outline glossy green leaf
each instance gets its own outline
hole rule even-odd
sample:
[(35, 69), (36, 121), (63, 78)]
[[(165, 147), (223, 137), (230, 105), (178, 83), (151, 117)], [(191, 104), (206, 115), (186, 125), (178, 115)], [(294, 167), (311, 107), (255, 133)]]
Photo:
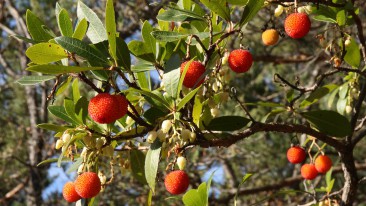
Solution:
[(146, 46), (143, 42), (135, 40), (132, 40), (128, 45), (128, 47), (131, 53), (135, 56), (142, 59), (147, 61), (150, 62), (155, 62), (155, 57), (150, 48)]
[(200, 0), (203, 4), (213, 12), (217, 14), (219, 16), (227, 21), (230, 21), (230, 11), (227, 4), (226, 0)]
[(85, 158), (80, 157), (78, 158), (76, 158), (72, 165), (67, 169), (66, 173), (69, 174), (73, 172), (78, 170), (79, 166), (83, 163), (84, 159)]
[(168, 114), (167, 113), (155, 107), (152, 107), (150, 108), (144, 112), (143, 116), (148, 122), (152, 124), (156, 123), (156, 122), (159, 118), (163, 117)]
[(345, 10), (341, 10), (337, 12), (336, 17), (337, 22), (339, 26), (344, 26), (346, 23), (347, 18), (346, 16), (346, 12)]
[(146, 72), (140, 72), (136, 74), (135, 74), (137, 78), (136, 77), (137, 81), (137, 82), (140, 88), (148, 90), (151, 90), (151, 84), (150, 77), (150, 73)]
[(98, 70), (102, 70), (104, 68), (102, 67), (87, 67), (71, 66), (53, 65), (35, 65), (37, 66), (32, 66), (27, 68), (26, 70), (30, 71), (43, 73), (46, 74), (59, 74), (72, 73), (76, 73), (84, 71)]
[(130, 157), (131, 167), (132, 173), (135, 179), (137, 179), (140, 183), (145, 184), (146, 184), (145, 171), (144, 167), (145, 165), (145, 157), (144, 153), (139, 150), (135, 150), (135, 149), (130, 151)]
[(345, 98), (346, 99), (339, 98), (336, 105), (337, 110), (338, 114), (339, 112), (342, 116), (345, 112), (346, 107), (347, 105), (347, 101), (349, 101)]
[(72, 37), (76, 39), (82, 40), (86, 33), (88, 29), (88, 25), (89, 25), (86, 19), (84, 18), (80, 21), (79, 21), (73, 34)]
[(215, 131), (233, 131), (238, 130), (242, 128), (247, 125), (250, 121), (249, 119), (239, 116), (222, 116), (220, 117), (219, 117), (212, 119), (208, 125), (206, 125), (206, 129), (212, 130)]
[(76, 124), (82, 124), (82, 120), (78, 118), (78, 117), (75, 112), (75, 107), (74, 102), (70, 99), (65, 98), (64, 101), (64, 107), (66, 112), (69, 117), (70, 118), (74, 121), (78, 123)]
[(67, 129), (69, 128), (67, 127), (62, 126), (49, 123), (41, 123), (43, 124), (39, 124), (36, 126), (42, 129), (58, 132), (63, 132)]
[(109, 45), (109, 49), (111, 56), (113, 59), (117, 59), (116, 50), (116, 30), (115, 13), (114, 9), (113, 0), (107, 0), (106, 6), (105, 19), (106, 28), (108, 39)]
[(243, 26), (247, 23), (252, 20), (255, 15), (259, 12), (259, 10), (263, 7), (265, 0), (249, 0), (249, 1), (244, 8), (244, 9), (239, 25), (241, 27)]
[(159, 14), (158, 15), (156, 18), (161, 21), (176, 22), (181, 22), (187, 20), (187, 21), (198, 20), (204, 21), (204, 18), (198, 15), (193, 12), (176, 8), (171, 8), (171, 9)]
[(68, 13), (65, 9), (61, 9), (61, 10), (58, 15), (58, 24), (60, 31), (63, 36), (66, 36), (71, 37), (73, 34), (73, 29), (72, 22)]
[(65, 91), (67, 90), (70, 85), (71, 80), (73, 79), (72, 76), (68, 76), (68, 78), (66, 80), (62, 81), (61, 85), (57, 88), (56, 95), (57, 96), (61, 94)]
[(180, 58), (178, 54), (175, 54), (167, 61), (164, 69), (163, 80), (162, 80), (164, 84), (167, 94), (174, 99), (176, 99), (178, 94), (178, 88), (180, 77), (180, 66), (181, 62)]
[(148, 184), (153, 193), (155, 193), (155, 189), (156, 177), (158, 169), (159, 159), (160, 161), (161, 142), (157, 139), (156, 139), (153, 144), (151, 144), (150, 148), (147, 153), (146, 155), (145, 164), (145, 176)]
[(87, 101), (86, 97), (83, 97), (79, 98), (75, 105), (75, 112), (78, 117), (78, 119), (81, 119), (84, 124), (86, 123), (86, 119), (88, 115), (88, 99)]
[(304, 112), (300, 114), (314, 127), (319, 130), (319, 131), (331, 136), (338, 137), (344, 137), (351, 134), (352, 133), (352, 129), (350, 123), (347, 118), (334, 111), (322, 110), (317, 110), (319, 111), (314, 111)]
[(313, 6), (312, 10), (313, 18), (314, 19), (318, 21), (329, 22), (333, 23), (337, 23), (337, 13), (330, 7), (322, 5), (316, 5), (318, 6)]
[(201, 40), (209, 37), (209, 33), (208, 32), (196, 33), (184, 33), (169, 31), (154, 31), (150, 34), (158, 41), (165, 42), (172, 42), (177, 41), (181, 39), (185, 38), (193, 34), (197, 35)]
[(73, 83), (72, 84), (72, 91), (73, 101), (76, 102), (80, 99), (81, 95), (80, 94), (79, 85), (79, 81), (78, 79), (74, 79)]
[(352, 38), (351, 39), (351, 43), (347, 46), (346, 47), (346, 54), (344, 58), (345, 61), (350, 65), (355, 68), (358, 68), (360, 65), (361, 59), (361, 55), (359, 47), (357, 42)]
[(177, 111), (178, 111), (184, 107), (194, 96), (200, 88), (201, 87), (198, 87), (188, 93), (178, 104), (176, 110)]
[(33, 45), (26, 50), (26, 56), (33, 62), (37, 64), (45, 64), (58, 61), (62, 59), (67, 58), (68, 56), (67, 52), (59, 45), (52, 43), (41, 43)]
[(27, 10), (26, 15), (26, 22), (28, 30), (30, 34), (34, 40), (39, 41), (45, 42), (53, 38), (48, 32), (46, 32), (44, 28), (46, 28), (45, 24), (35, 15), (29, 10)]
[(202, 127), (201, 126), (200, 118), (202, 113), (203, 105), (199, 97), (198, 98), (198, 94), (197, 96), (196, 94), (194, 102), (192, 115), (193, 121), (198, 127)]
[(131, 71), (134, 72), (142, 72), (154, 70), (156, 69), (154, 65), (150, 62), (145, 61), (143, 60), (139, 60), (136, 64), (131, 67)]
[(57, 78), (54, 76), (37, 76), (33, 75), (35, 76), (24, 76), (18, 80), (16, 82), (22, 85), (34, 85), (47, 81)]
[(159, 102), (160, 104), (158, 105), (164, 106), (168, 109), (170, 109), (170, 105), (167, 103), (163, 97), (158, 95), (154, 93), (154, 91), (141, 90), (132, 88), (129, 88), (130, 91), (139, 93), (155, 100)]
[(148, 49), (150, 52), (151, 50), (154, 55), (154, 58), (156, 55), (156, 42), (155, 38), (151, 35), (151, 33), (153, 30), (153, 28), (149, 22), (149, 21), (146, 20), (143, 24), (142, 27), (141, 35), (145, 45)]
[(227, 0), (227, 1), (229, 4), (243, 6), (247, 4), (249, 0)]
[(73, 38), (69, 37), (59, 37), (55, 38), (55, 41), (68, 51), (76, 54), (92, 62), (98, 61), (104, 64), (108, 64), (108, 62), (107, 57), (100, 52), (96, 49), (90, 46), (86, 43), (78, 39)]
[(53, 105), (48, 107), (48, 111), (55, 116), (65, 121), (74, 125), (78, 125), (78, 123), (71, 118), (70, 118), (65, 109), (63, 106), (59, 106)]
[(253, 174), (248, 173), (248, 174), (245, 175), (242, 179), (242, 180), (238, 186), (237, 191), (234, 198), (234, 206), (237, 206), (237, 197), (240, 190), (240, 188)]
[(324, 86), (316, 89), (315, 91), (310, 94), (308, 98), (301, 102), (300, 107), (306, 107), (311, 105), (317, 102), (323, 97), (330, 93), (335, 89), (338, 88), (338, 85), (333, 84), (329, 84), (329, 85)]
[(124, 40), (121, 38), (117, 37), (116, 40), (116, 46), (117, 44), (116, 53), (116, 58), (118, 66), (122, 67), (127, 70), (131, 70), (131, 59), (128, 47)]
[(102, 22), (101, 21), (98, 17), (95, 12), (85, 5), (82, 1), (78, 1), (77, 14), (77, 15), (79, 19), (83, 19), (85, 18), (89, 23), (89, 27), (87, 33), (88, 38), (90, 39), (93, 44), (107, 40), (108, 38), (107, 34)]
[(207, 192), (207, 184), (208, 183), (204, 182), (199, 185), (198, 189), (192, 189), (185, 193), (182, 199), (185, 206), (207, 206), (207, 200), (206, 202)]

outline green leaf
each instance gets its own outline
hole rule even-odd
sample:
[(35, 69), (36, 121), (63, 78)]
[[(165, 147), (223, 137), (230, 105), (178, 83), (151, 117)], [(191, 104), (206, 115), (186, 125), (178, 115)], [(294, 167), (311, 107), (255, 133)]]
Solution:
[(321, 132), (325, 133), (325, 134), (336, 137), (343, 137), (351, 134), (352, 133), (352, 129), (350, 124), (347, 118), (334, 111), (322, 110), (318, 110), (320, 111), (313, 111), (305, 112), (301, 113), (301, 114), (310, 124)]
[(239, 25), (241, 27), (253, 19), (253, 18), (259, 11), (263, 6), (265, 1), (266, 0), (249, 0), (249, 1), (244, 8), (244, 9)]
[(74, 102), (70, 99), (65, 98), (64, 101), (64, 107), (66, 112), (69, 117), (70, 118), (74, 121), (78, 123), (76, 124), (82, 124), (82, 120), (78, 118), (78, 117), (75, 112), (75, 107)]
[(68, 174), (73, 173), (71, 172), (77, 171), (79, 167), (83, 162), (84, 158), (80, 157), (81, 158), (76, 158), (76, 161), (70, 166), (66, 172)]
[(358, 68), (360, 65), (361, 59), (361, 55), (359, 47), (356, 41), (352, 38), (351, 39), (351, 43), (347, 46), (346, 47), (346, 54), (344, 58), (345, 61), (350, 65), (355, 68)]
[(137, 82), (140, 88), (148, 90), (150, 90), (151, 85), (150, 78), (150, 73), (148, 72), (140, 72), (134, 75), (137, 76)]
[(336, 17), (337, 22), (339, 26), (344, 26), (346, 23), (347, 18), (346, 15), (346, 11), (344, 10), (339, 10), (341, 11), (337, 12)]
[(312, 8), (313, 19), (317, 20), (318, 21), (329, 22), (333, 23), (337, 23), (337, 13), (331, 8), (327, 6), (321, 5), (317, 5)]
[(208, 32), (194, 33), (184, 33), (169, 31), (154, 31), (150, 34), (158, 41), (165, 42), (170, 42), (177, 41), (181, 39), (185, 38), (193, 34), (197, 35), (201, 40), (209, 37), (209, 33)]
[(124, 40), (120, 38), (117, 37), (116, 40), (117, 49), (116, 52), (116, 58), (118, 66), (120, 66), (127, 70), (131, 70), (131, 59), (128, 47)]
[(206, 129), (217, 131), (231, 131), (238, 130), (242, 128), (247, 125), (250, 121), (249, 119), (239, 116), (221, 116), (223, 117), (219, 117), (212, 119), (208, 125), (206, 125)]
[(145, 165), (145, 157), (144, 153), (139, 150), (131, 150), (130, 156), (131, 168), (133, 176), (141, 183), (144, 184), (146, 184), (145, 171), (144, 167)]
[(68, 56), (67, 52), (59, 45), (52, 43), (41, 43), (33, 45), (26, 50), (26, 56), (33, 62), (37, 64), (45, 64), (58, 61), (62, 59), (67, 58)]
[(146, 48), (154, 54), (155, 57), (156, 55), (156, 42), (155, 38), (151, 35), (152, 30), (153, 32), (153, 28), (150, 24), (149, 21), (146, 20), (143, 24), (141, 32), (142, 38), (144, 42)]
[(93, 44), (100, 42), (101, 42), (108, 39), (105, 28), (104, 28), (103, 24), (96, 14), (95, 12), (85, 5), (82, 1), (78, 1), (77, 14), (77, 15), (79, 19), (83, 19), (85, 18), (89, 23), (89, 28), (87, 32), (87, 35)]
[(207, 184), (208, 183), (204, 182), (199, 185), (198, 189), (192, 189), (185, 193), (182, 199), (185, 206), (207, 206), (206, 196), (207, 196), (206, 192), (204, 191), (207, 191)]
[(240, 191), (240, 187), (254, 174), (252, 174), (249, 173), (245, 175), (242, 179), (242, 180), (238, 186), (237, 191), (234, 198), (234, 206), (237, 206), (237, 200), (238, 192)]
[(194, 102), (192, 115), (193, 121), (198, 127), (202, 127), (201, 126), (200, 118), (202, 113), (203, 105), (199, 97), (198, 98), (198, 94), (197, 96), (196, 94)]
[(107, 0), (106, 6), (105, 19), (106, 28), (108, 39), (109, 45), (109, 49), (111, 56), (113, 59), (117, 59), (116, 50), (116, 30), (115, 13), (114, 9), (113, 0)]
[(163, 117), (168, 114), (167, 113), (155, 107), (152, 107), (150, 108), (144, 112), (143, 116), (148, 122), (152, 124), (156, 123), (157, 119)]
[(338, 88), (338, 85), (333, 84), (329, 84), (329, 85), (324, 86), (316, 89), (315, 91), (310, 94), (310, 96), (301, 102), (300, 107), (306, 107), (311, 105), (317, 102), (323, 97), (330, 93), (335, 89)]
[(34, 40), (39, 41), (45, 42), (53, 38), (48, 32), (46, 32), (44, 28), (46, 28), (45, 24), (36, 16), (29, 10), (27, 10), (26, 15), (26, 22), (28, 30), (30, 34)]
[(226, 0), (200, 0), (203, 4), (213, 12), (220, 16), (222, 18), (226, 20), (226, 21), (230, 21), (230, 11), (228, 7), (227, 2)]
[(176, 99), (179, 92), (178, 90), (178, 86), (180, 81), (180, 65), (181, 63), (180, 58), (178, 54), (176, 54), (172, 56), (166, 63), (163, 76), (163, 81), (167, 94), (173, 98), (174, 99)]
[(68, 76), (68, 78), (66, 80), (62, 81), (61, 85), (57, 88), (56, 95), (57, 96), (61, 94), (67, 89), (68, 89), (69, 86), (72, 79), (73, 79), (72, 76)]
[(82, 97), (80, 98), (79, 98), (75, 105), (75, 112), (79, 119), (81, 119), (84, 124), (86, 123), (86, 119), (88, 115), (88, 99), (87, 101), (86, 97)]
[(22, 85), (34, 85), (47, 81), (57, 78), (54, 76), (37, 76), (33, 75), (35, 76), (24, 76), (20, 79), (16, 81), (18, 83)]
[(75, 78), (72, 84), (72, 88), (73, 100), (75, 102), (77, 102), (80, 98), (81, 97), (79, 89), (79, 80), (76, 78)]
[(88, 28), (88, 24), (89, 25), (86, 19), (84, 18), (80, 21), (79, 21), (73, 34), (72, 37), (76, 39), (82, 40), (86, 33)]
[(71, 37), (73, 34), (73, 29), (72, 22), (68, 13), (65, 9), (61, 9), (61, 10), (58, 15), (58, 24), (60, 31), (63, 36), (66, 36)]
[(161, 142), (157, 139), (156, 139), (153, 144), (151, 144), (150, 148), (147, 153), (145, 161), (145, 176), (148, 184), (153, 193), (155, 193), (155, 188), (156, 178), (160, 156), (161, 146)]
[(28, 67), (26, 70), (30, 71), (43, 73), (46, 74), (59, 74), (72, 73), (76, 73), (84, 71), (98, 70), (102, 70), (104, 68), (102, 67), (87, 67), (71, 66), (53, 65), (36, 65), (34, 66)]
[(171, 8), (171, 9), (159, 14), (156, 18), (161, 21), (175, 22), (190, 21), (195, 20), (199, 20), (204, 21), (204, 18), (190, 11), (178, 9), (179, 8)]
[(155, 62), (155, 57), (151, 50), (146, 46), (143, 42), (135, 40), (132, 40), (128, 45), (128, 47), (131, 53), (135, 56), (142, 59), (147, 61), (150, 62)]
[(128, 89), (132, 91), (132, 92), (136, 92), (149, 97), (158, 101), (161, 105), (166, 107), (169, 111), (170, 110), (170, 106), (165, 100), (165, 99), (150, 91), (143, 90), (139, 90), (134, 88), (130, 88)]
[(131, 67), (131, 71), (136, 73), (138, 72), (142, 72), (154, 70), (156, 69), (152, 63), (150, 62), (145, 61), (143, 60), (139, 60), (136, 64)]
[(247, 4), (249, 0), (227, 0), (227, 1), (229, 4), (243, 6)]
[(70, 118), (65, 109), (63, 106), (57, 106), (53, 105), (48, 107), (48, 111), (55, 116), (65, 121), (74, 125), (78, 125), (78, 123), (71, 118)]
[(75, 53), (91, 62), (99, 62), (103, 64), (108, 64), (108, 62), (107, 57), (100, 52), (96, 49), (90, 46), (86, 43), (78, 39), (73, 38), (69, 37), (59, 37), (55, 38), (55, 40), (60, 45), (67, 50), (72, 53)]
[(186, 104), (187, 103), (190, 101), (201, 87), (197, 87), (197, 88), (191, 91), (178, 103), (176, 111), (178, 111), (183, 108)]
[(42, 129), (58, 132), (63, 132), (67, 129), (69, 128), (67, 127), (62, 126), (49, 123), (41, 123), (43, 124), (39, 124), (36, 126)]

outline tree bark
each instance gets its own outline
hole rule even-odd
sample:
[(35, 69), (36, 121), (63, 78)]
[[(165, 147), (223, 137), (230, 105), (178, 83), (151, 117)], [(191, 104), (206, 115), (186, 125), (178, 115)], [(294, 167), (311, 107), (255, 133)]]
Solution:
[(342, 194), (341, 205), (344, 206), (352, 206), (357, 196), (358, 182), (357, 170), (356, 170), (354, 157), (353, 154), (353, 148), (351, 145), (347, 145), (346, 149), (343, 151), (339, 153), (340, 159), (342, 164), (342, 168), (344, 173), (344, 177), (345, 181)]

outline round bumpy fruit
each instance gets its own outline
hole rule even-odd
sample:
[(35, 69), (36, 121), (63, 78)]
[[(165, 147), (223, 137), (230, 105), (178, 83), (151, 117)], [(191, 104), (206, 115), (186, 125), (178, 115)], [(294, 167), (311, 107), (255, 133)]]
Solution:
[(315, 167), (314, 164), (304, 164), (301, 168), (301, 174), (303, 178), (307, 180), (311, 180), (315, 179), (318, 174), (318, 172)]
[(230, 53), (228, 61), (231, 69), (232, 70), (237, 73), (240, 73), (247, 72), (250, 68), (252, 66), (253, 60), (251, 53), (247, 50), (239, 49), (235, 49), (237, 50), (234, 50)]
[(287, 150), (287, 158), (289, 162), (293, 164), (297, 164), (302, 162), (304, 161), (306, 157), (306, 153), (304, 149), (298, 146), (293, 146)]
[(90, 117), (95, 121), (102, 124), (109, 124), (122, 117), (127, 113), (128, 103), (125, 97), (121, 95), (113, 95), (106, 93), (100, 93), (91, 99), (89, 103), (88, 110)]
[[(188, 88), (190, 88), (197, 87), (203, 83), (204, 79), (204, 77), (202, 76), (205, 72), (206, 69), (205, 68), (203, 64), (198, 61), (192, 61), (189, 65), (186, 72), (183, 82), (183, 85)], [(187, 61), (182, 63), (180, 69), (180, 73), (182, 74), (185, 68), (187, 63), (189, 63), (189, 61)]]
[(303, 13), (291, 13), (286, 19), (284, 24), (285, 30), (288, 36), (289, 36), (292, 38), (296, 39), (304, 37), (309, 31), (311, 26), (311, 23), (309, 18), (307, 14)]
[(75, 202), (81, 199), (81, 198), (75, 190), (75, 186), (73, 182), (67, 182), (64, 186), (62, 191), (64, 199), (68, 202)]
[(324, 155), (319, 155), (315, 160), (315, 166), (316, 170), (320, 173), (325, 173), (329, 171), (332, 166), (332, 162), (330, 158), (328, 156)]
[(170, 193), (174, 195), (178, 195), (184, 193), (187, 189), (189, 185), (189, 178), (187, 174), (182, 170), (175, 170), (177, 171), (170, 172), (165, 178), (165, 184), (166, 190)]
[(265, 31), (262, 34), (262, 40), (264, 44), (268, 46), (273, 45), (274, 45), (278, 42), (279, 38), (279, 34), (277, 30), (273, 29), (269, 29)]
[(90, 198), (94, 197), (99, 194), (99, 193), (101, 189), (101, 182), (97, 174), (93, 172), (86, 172), (80, 175), (79, 175), (75, 181), (75, 189), (78, 194), (83, 198)]

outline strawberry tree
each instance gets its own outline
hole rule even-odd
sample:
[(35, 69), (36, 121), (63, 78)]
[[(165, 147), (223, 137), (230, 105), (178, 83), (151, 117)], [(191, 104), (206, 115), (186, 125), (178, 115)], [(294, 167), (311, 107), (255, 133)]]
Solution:
[[(121, 175), (114, 167), (125, 167), (138, 181), (149, 186), (148, 205), (157, 194), (156, 187), (162, 186), (161, 177), (173, 170), (184, 170), (191, 160), (184, 158), (191, 148), (229, 147), (258, 133), (289, 133), (295, 136), (306, 135), (306, 139), (296, 138), (286, 141), (306, 148), (308, 158), (303, 165), (309, 167), (303, 191), (313, 198), (312, 204), (319, 204), (327, 201), (342, 205), (353, 205), (360, 182), (352, 153), (360, 140), (365, 136), (364, 121), (365, 77), (366, 47), (359, 11), (354, 1), (325, 1), (249, 0), (245, 1), (227, 0), (183, 0), (164, 6), (156, 17), (158, 23), (153, 25), (148, 21), (141, 22), (141, 40), (132, 40), (128, 42), (120, 37), (116, 28), (114, 0), (106, 0), (105, 15), (102, 20), (80, 0), (77, 5), (77, 19), (70, 20), (70, 13), (57, 3), (55, 11), (59, 31), (48, 28), (30, 9), (26, 14), (26, 23), (31, 38), (17, 37), (30, 44), (25, 54), (30, 60), (27, 68), (32, 74), (17, 81), (24, 84), (53, 81), (54, 85), (50, 93), (48, 111), (56, 118), (58, 123), (44, 123), (37, 125), (44, 129), (54, 131), (55, 148), (60, 150), (57, 166), (70, 161), (68, 170), (83, 174), (90, 171), (99, 176), (102, 192), (114, 181), (115, 176)], [(257, 50), (244, 44), (246, 37), (246, 26), (264, 10), (270, 10), (274, 14), (268, 17), (264, 30), (271, 29), (263, 38), (264, 46), (278, 44), (279, 32), (284, 40), (299, 41), (311, 30), (311, 23), (327, 22), (332, 32), (318, 30), (317, 39), (326, 54), (331, 54), (327, 60), (328, 64), (323, 73), (317, 74), (311, 84), (286, 78), (286, 73), (274, 73), (273, 78), (275, 83), (283, 86), (284, 98), (279, 101), (261, 101), (247, 102), (240, 98), (238, 91), (245, 89), (234, 85), (231, 80), (242, 77), (252, 70), (260, 69), (252, 55)], [(315, 190), (310, 187), (318, 172), (313, 164), (318, 156), (324, 155), (328, 148), (335, 150), (339, 156), (333, 159), (333, 165), (340, 164), (344, 175), (341, 190), (333, 191), (334, 180), (330, 168), (332, 161), (321, 162), (322, 173), (327, 172), (326, 187)], [(189, 190), (181, 197), (185, 205), (209, 205), (209, 193), (211, 178), (209, 181)], [(191, 171), (186, 171), (184, 178), (169, 176), (167, 187), (172, 194), (184, 193), (186, 188), (178, 187), (187, 184)], [(243, 115), (221, 115), (219, 109), (229, 102), (241, 108)], [(91, 205), (97, 202), (98, 197), (90, 196), (81, 200), (74, 198), (82, 195), (73, 193), (67, 200), (83, 202)], [(259, 107), (272, 108), (265, 116), (255, 115), (253, 111)], [(160, 85), (156, 87), (151, 76), (153, 71)], [(246, 174), (238, 188), (249, 178), (252, 174)], [(88, 94), (79, 89), (82, 85), (89, 89)], [(329, 99), (329, 106), (323, 106), (324, 99)], [(238, 44), (234, 49), (230, 47), (231, 41)], [(239, 19), (233, 17), (235, 12), (240, 12)], [(71, 85), (72, 93), (67, 93), (66, 88)], [(51, 159), (40, 163), (45, 164), (55, 161)], [(336, 83), (330, 83), (332, 78), (339, 79)], [(337, 100), (336, 108), (331, 106)], [(279, 28), (284, 23), (286, 28)], [(66, 191), (74, 191), (68, 187)], [(283, 121), (278, 121), (279, 115)]]

